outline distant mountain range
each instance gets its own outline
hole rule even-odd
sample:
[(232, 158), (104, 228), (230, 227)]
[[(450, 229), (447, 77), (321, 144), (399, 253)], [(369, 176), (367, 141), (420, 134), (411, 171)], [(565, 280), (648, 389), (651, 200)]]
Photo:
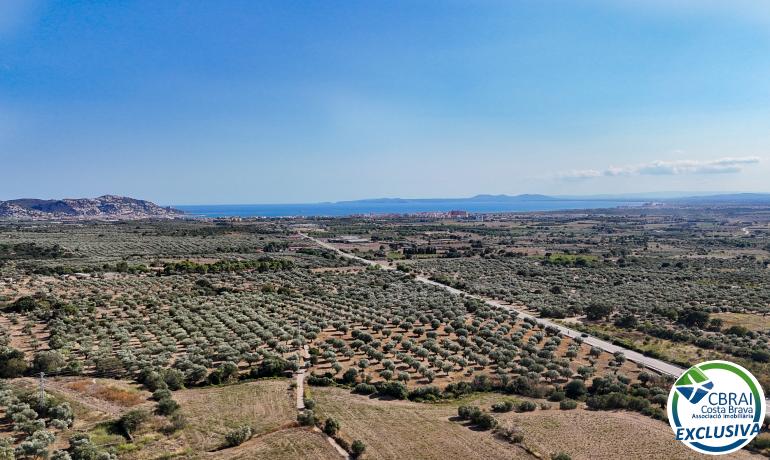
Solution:
[(353, 203), (358, 204), (370, 203), (375, 204), (421, 203), (440, 202), (473, 202), (477, 203), (482, 202), (493, 202), (530, 201), (560, 201), (564, 199), (544, 195), (534, 194), (506, 195), (502, 194), (498, 195), (480, 194), (472, 197), (464, 198), (381, 198), (354, 200), (334, 202), (333, 204), (337, 204), (344, 205)]
[(81, 219), (133, 219), (156, 218), (170, 218), (182, 216), (184, 212), (168, 207), (162, 207), (148, 201), (113, 195), (106, 195), (95, 198), (65, 199), (52, 200), (30, 199), (20, 199), (5, 201), (0, 201), (0, 219), (19, 220), (33, 220), (56, 219), (68, 220)]
[(691, 203), (703, 204), (707, 203), (722, 204), (770, 204), (770, 193), (734, 193), (724, 194), (701, 192), (652, 192), (648, 193), (618, 194), (553, 196), (538, 194), (507, 195), (503, 194), (494, 195), (488, 194), (481, 194), (466, 198), (381, 198), (334, 202), (329, 204), (341, 205), (370, 203), (375, 204), (398, 204), (442, 202), (442, 203), (455, 202), (459, 205), (466, 203), (504, 203), (550, 201), (572, 201), (653, 202), (676, 203), (680, 204)]

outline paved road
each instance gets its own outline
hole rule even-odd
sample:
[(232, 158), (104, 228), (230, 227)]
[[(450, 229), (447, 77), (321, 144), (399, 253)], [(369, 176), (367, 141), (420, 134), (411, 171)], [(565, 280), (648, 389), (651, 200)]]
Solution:
[[(622, 352), (628, 360), (642, 365), (661, 374), (677, 377), (684, 372), (683, 368), (661, 360), (645, 356), (635, 351), (616, 345), (593, 336), (588, 335), (583, 337), (584, 343), (597, 347), (609, 353)], [(439, 287), (457, 295), (463, 295), (480, 300), (494, 306), (509, 310), (514, 310), (518, 312), (520, 317), (534, 318), (540, 323), (558, 328), (563, 335), (574, 338), (585, 334), (583, 333), (547, 319), (534, 316), (527, 312), (510, 305), (488, 299), (439, 283), (419, 275), (414, 278), (421, 282)], [(298, 233), (303, 237), (308, 239), (325, 248), (335, 252), (343, 257), (388, 270), (394, 270), (394, 267), (378, 262), (365, 259), (343, 251), (329, 243), (317, 239), (302, 233)]]

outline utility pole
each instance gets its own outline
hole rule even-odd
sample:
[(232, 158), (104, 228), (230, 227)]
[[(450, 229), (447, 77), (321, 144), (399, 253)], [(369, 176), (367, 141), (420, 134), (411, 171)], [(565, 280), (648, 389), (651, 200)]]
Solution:
[(40, 408), (44, 408), (46, 399), (45, 388), (45, 376), (44, 372), (40, 372), (39, 377), (39, 400)]

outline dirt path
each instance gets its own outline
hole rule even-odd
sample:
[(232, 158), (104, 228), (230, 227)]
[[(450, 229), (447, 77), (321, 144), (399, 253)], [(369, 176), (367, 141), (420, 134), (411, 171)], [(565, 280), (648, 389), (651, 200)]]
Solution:
[(327, 435), (321, 430), (317, 427), (314, 427), (313, 430), (314, 432), (318, 432), (326, 438), (329, 443), (344, 459), (349, 460), (351, 458), (347, 451), (340, 446), (334, 439)]
[[(309, 349), (308, 345), (304, 345), (300, 353), (300, 369), (295, 373), (296, 383), (296, 407), (299, 413), (305, 410), (304, 395), (304, 384), (306, 374), (305, 361), (306, 360), (310, 359)], [(350, 460), (350, 457), (347, 451), (340, 446), (333, 438), (329, 436), (317, 427), (313, 427), (313, 431), (321, 434), (334, 449), (346, 460)]]
[(305, 409), (304, 398), (304, 389), (305, 371), (304, 367), (295, 373), (296, 383), (296, 407), (299, 412)]

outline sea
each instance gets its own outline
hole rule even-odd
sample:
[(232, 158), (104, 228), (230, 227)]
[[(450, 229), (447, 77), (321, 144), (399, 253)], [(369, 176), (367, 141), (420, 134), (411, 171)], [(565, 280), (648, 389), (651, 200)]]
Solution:
[(440, 200), (408, 200), (402, 201), (394, 200), (327, 203), (295, 204), (239, 204), (199, 205), (179, 205), (173, 207), (187, 213), (192, 217), (339, 217), (357, 215), (407, 214), (426, 212), (445, 212), (453, 210), (460, 210), (477, 213), (549, 211), (584, 209), (594, 209), (639, 206), (643, 202), (633, 201), (582, 200), (529, 200), (506, 201)]

